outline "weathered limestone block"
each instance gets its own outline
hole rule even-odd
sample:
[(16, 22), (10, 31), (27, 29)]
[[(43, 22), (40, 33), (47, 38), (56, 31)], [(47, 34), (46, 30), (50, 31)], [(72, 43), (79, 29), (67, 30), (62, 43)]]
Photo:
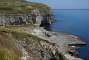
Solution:
[(0, 16), (0, 25), (5, 25), (6, 24), (5, 17), (6, 16)]
[(40, 26), (41, 24), (42, 19), (43, 21), (43, 17), (39, 14), (40, 15), (36, 16), (36, 24)]
[(0, 16), (0, 25), (4, 26), (7, 25), (18, 25), (30, 23), (30, 20), (32, 20), (30, 15), (4, 15)]

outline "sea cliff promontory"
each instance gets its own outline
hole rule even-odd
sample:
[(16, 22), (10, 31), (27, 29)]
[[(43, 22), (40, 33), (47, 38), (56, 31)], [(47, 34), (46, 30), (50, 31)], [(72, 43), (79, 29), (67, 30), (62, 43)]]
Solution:
[(38, 3), (29, 2), (24, 0), (0, 0), (0, 60), (82, 60), (82, 59), (78, 57), (78, 52), (77, 54), (76, 49), (81, 48), (79, 47), (83, 46), (87, 44), (81, 40), (83, 39), (81, 39), (77, 36), (65, 33), (60, 32), (56, 32), (48, 31), (49, 26), (52, 22), (52, 17), (51, 8), (44, 4)]

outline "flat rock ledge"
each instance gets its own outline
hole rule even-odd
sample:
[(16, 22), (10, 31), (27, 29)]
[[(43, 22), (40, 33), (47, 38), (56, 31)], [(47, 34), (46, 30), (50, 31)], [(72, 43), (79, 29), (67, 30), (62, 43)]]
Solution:
[(78, 57), (78, 52), (75, 50), (81, 47), (86, 45), (86, 43), (82, 41), (82, 39), (80, 37), (73, 35), (65, 33), (59, 32), (54, 32), (48, 31), (42, 28), (42, 27), (38, 27), (36, 28), (31, 31), (33, 33), (30, 33), (38, 37), (48, 41), (55, 44), (57, 49), (58, 49), (58, 52), (60, 52), (66, 60), (83, 60), (83, 59)]

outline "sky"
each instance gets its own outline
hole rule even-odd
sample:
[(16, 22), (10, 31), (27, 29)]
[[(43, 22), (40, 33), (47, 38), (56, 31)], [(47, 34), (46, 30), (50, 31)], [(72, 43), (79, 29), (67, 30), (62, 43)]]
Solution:
[(27, 1), (38, 2), (43, 3), (48, 5), (49, 6), (54, 9), (89, 9), (89, 0), (29, 0)]

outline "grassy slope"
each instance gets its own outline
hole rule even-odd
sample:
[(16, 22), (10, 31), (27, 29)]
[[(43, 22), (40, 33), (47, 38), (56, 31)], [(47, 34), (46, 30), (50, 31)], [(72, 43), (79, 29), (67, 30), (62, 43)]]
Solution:
[[(18, 51), (19, 53), (19, 51), (16, 46), (15, 42), (16, 42), (12, 36), (8, 33), (7, 34), (3, 28), (4, 31), (0, 30), (0, 60), (19, 60), (19, 56), (18, 58), (19, 54)], [(8, 31), (7, 29), (6, 31)]]
[(9, 15), (7, 14), (26, 14), (32, 12), (30, 11), (36, 8), (40, 9), (41, 12), (49, 13), (49, 9), (50, 9), (47, 5), (43, 4), (37, 3), (28, 2), (24, 0), (0, 0), (0, 13), (3, 14), (1, 13)]
[[(35, 48), (38, 50), (36, 51), (41, 50), (45, 53), (47, 53), (45, 54), (53, 57), (55, 55), (53, 55), (52, 51), (54, 50), (54, 47), (52, 48), (46, 46), (48, 46), (52, 45), (53, 46), (55, 45), (54, 44), (47, 41), (48, 40), (44, 40), (42, 39), (27, 33), (21, 30), (16, 29), (12, 28), (14, 29), (8, 28), (0, 28), (0, 59), (5, 59), (6, 60), (6, 56), (7, 56), (9, 60), (19, 60), (19, 56), (21, 56), (21, 52), (20, 51), (16, 45), (17, 44), (16, 41), (25, 41), (27, 46), (24, 48), (28, 49), (26, 50), (31, 52), (28, 53), (33, 56), (32, 58), (34, 58), (31, 60), (36, 60), (34, 59), (39, 60), (40, 57), (34, 57), (35, 56), (41, 56), (37, 53), (42, 53), (40, 52), (35, 53), (37, 54), (31, 54), (34, 53), (34, 52), (35, 51), (30, 49)], [(56, 53), (55, 57), (58, 57), (59, 56), (61, 60), (63, 60), (62, 56), (60, 54), (59, 55), (57, 51), (57, 55)], [(46, 44), (42, 46), (41, 43), (42, 43)], [(44, 47), (45, 45), (46, 47), (46, 48)], [(11, 58), (12, 57), (14, 58)]]
[[(35, 43), (33, 44), (37, 43), (41, 43), (39, 42), (42, 41), (49, 43), (48, 42), (42, 39), (38, 38), (37, 37), (24, 32), (13, 29), (4, 28), (0, 28), (0, 58), (1, 60), (5, 59), (6, 60), (8, 56), (8, 59), (11, 60), (19, 60), (20, 52), (16, 46), (16, 44), (15, 46), (16, 40), (24, 41), (24, 39), (30, 42), (27, 42), (31, 44)], [(13, 57), (13, 58), (12, 59), (12, 57)]]

